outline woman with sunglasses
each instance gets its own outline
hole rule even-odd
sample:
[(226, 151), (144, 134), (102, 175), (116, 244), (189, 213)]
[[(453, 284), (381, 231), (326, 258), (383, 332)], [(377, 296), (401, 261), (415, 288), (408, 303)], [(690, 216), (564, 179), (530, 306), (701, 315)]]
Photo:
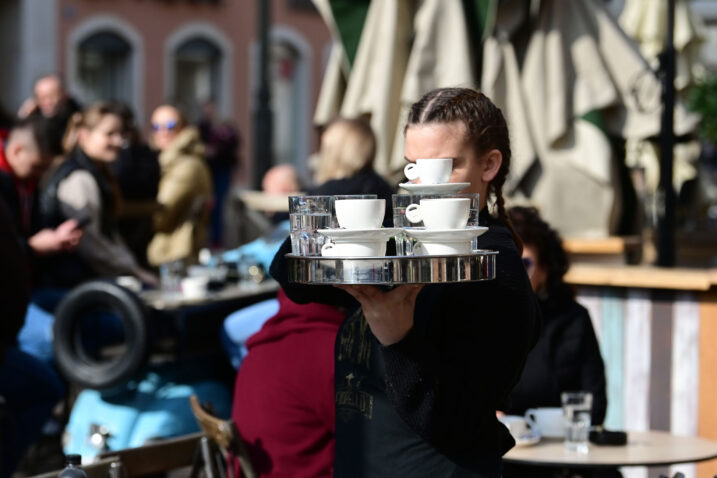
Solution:
[(69, 219), (76, 219), (84, 229), (84, 235), (74, 253), (65, 253), (43, 260), (40, 276), (45, 284), (63, 287), (71, 287), (85, 280), (98, 277), (114, 277), (122, 275), (134, 275), (146, 284), (155, 285), (159, 282), (155, 275), (139, 266), (135, 258), (120, 238), (117, 226), (117, 216), (121, 206), (121, 195), (116, 181), (108, 166), (118, 158), (124, 140), (123, 135), (124, 127), (120, 109), (116, 104), (98, 103), (73, 116), (66, 132), (63, 147), (69, 152), (66, 160), (54, 172), (43, 189), (40, 200), (41, 213), (49, 228)]
[(155, 234), (148, 247), (147, 256), (150, 264), (157, 266), (164, 263), (179, 260), (195, 263), (199, 251), (205, 244), (207, 226), (211, 210), (212, 200), (212, 185), (211, 174), (204, 159), (204, 147), (197, 129), (188, 125), (186, 120), (178, 108), (171, 105), (160, 105), (153, 113), (151, 119), (153, 145), (160, 151), (159, 158), (161, 173), (157, 199), (160, 209), (154, 216)]
[[(532, 286), (539, 300), (543, 318), (543, 326), (538, 342), (528, 356), (523, 374), (510, 396), (510, 407), (502, 411), (512, 415), (523, 415), (528, 408), (561, 407), (561, 393), (568, 391), (589, 391), (593, 395), (591, 418), (593, 425), (601, 425), (605, 417), (607, 405), (605, 371), (597, 340), (588, 311), (576, 302), (574, 291), (563, 279), (570, 265), (560, 237), (539, 215), (537, 209), (530, 207), (513, 207), (507, 212), (512, 224), (524, 244), (523, 261)], [(533, 476), (537, 478), (557, 476), (561, 470), (545, 469), (511, 466), (504, 469), (504, 477)], [(579, 476), (618, 476), (614, 470), (608, 470), (603, 474)]]
[(404, 476), (459, 477), (500, 477), (502, 455), (515, 444), (508, 431), (496, 418), (496, 410), (507, 406), (508, 395), (519, 378), (528, 352), (535, 342), (539, 327), (539, 309), (521, 260), (519, 242), (512, 233), (505, 211), (502, 190), (511, 163), (508, 130), (503, 114), (485, 95), (466, 88), (449, 88), (430, 91), (411, 107), (405, 132), (405, 157), (410, 163), (420, 158), (454, 158), (451, 182), (471, 182), (466, 192), (479, 193), (481, 202), (480, 222), (490, 228), (480, 239), (481, 248), (499, 251), (495, 279), (481, 283), (402, 285), (387, 291), (371, 286), (344, 286), (340, 289), (289, 284), (284, 256), (291, 248), (286, 244), (276, 257), (270, 272), (280, 281), (287, 295), (296, 302), (316, 301), (344, 306), (350, 310), (337, 335), (335, 377), (336, 395), (336, 477), (383, 477)]

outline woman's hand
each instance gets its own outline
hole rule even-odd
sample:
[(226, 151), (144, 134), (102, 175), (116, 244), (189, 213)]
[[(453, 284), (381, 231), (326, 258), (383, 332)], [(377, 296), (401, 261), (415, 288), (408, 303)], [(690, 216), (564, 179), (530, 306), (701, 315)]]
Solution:
[(387, 346), (398, 342), (406, 336), (413, 326), (416, 297), (424, 285), (407, 285), (399, 286), (392, 290), (385, 292), (371, 285), (336, 285), (341, 289), (353, 296), (361, 305), (366, 319), (371, 330), (381, 344)]

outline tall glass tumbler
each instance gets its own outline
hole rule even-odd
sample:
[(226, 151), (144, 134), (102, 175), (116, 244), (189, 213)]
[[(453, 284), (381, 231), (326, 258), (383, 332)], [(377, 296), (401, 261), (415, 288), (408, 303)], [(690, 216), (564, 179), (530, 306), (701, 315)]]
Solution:
[[(474, 227), (479, 226), (480, 200), (480, 194), (476, 193), (459, 193), (457, 194), (445, 195), (445, 197), (467, 198), (471, 200), (470, 206), (469, 219), (467, 223), (467, 227)], [(478, 237), (474, 237), (471, 242), (471, 250), (474, 251), (478, 249)]]
[[(422, 196), (418, 194), (392, 194), (393, 220), (393, 224), (395, 228), (417, 227), (423, 226), (423, 223), (412, 223), (405, 217), (405, 211), (408, 206), (419, 201)], [(413, 241), (405, 232), (401, 231), (394, 237), (396, 245), (396, 256), (409, 256), (413, 255)]]
[[(466, 225), (470, 227), (479, 225), (480, 197), (479, 193), (462, 193), (458, 194), (396, 194), (392, 196), (393, 206), (393, 213), (394, 227), (405, 228), (424, 227), (424, 223), (412, 223), (406, 218), (405, 213), (406, 208), (411, 204), (420, 204), (421, 199), (460, 198), (467, 198), (471, 200), (470, 205), (469, 219)], [(403, 232), (396, 236), (396, 243), (397, 255), (402, 256), (409, 256), (413, 255), (413, 240)], [(478, 238), (474, 238), (471, 242), (471, 250), (478, 250)]]
[(587, 453), (589, 448), (588, 441), (591, 424), (592, 396), (590, 392), (579, 391), (575, 392), (563, 392), (561, 396), (563, 412), (565, 423), (565, 449), (582, 453)]
[(290, 234), (293, 254), (305, 256), (320, 256), (325, 237), (318, 233), (317, 230), (331, 227), (332, 220), (333, 196), (290, 196), (289, 201), (290, 225)]

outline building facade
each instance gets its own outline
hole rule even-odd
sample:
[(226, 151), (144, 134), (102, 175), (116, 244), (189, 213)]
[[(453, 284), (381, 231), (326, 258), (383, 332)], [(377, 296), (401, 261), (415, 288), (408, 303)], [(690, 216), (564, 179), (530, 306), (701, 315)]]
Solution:
[[(0, 4), (0, 55), (6, 59), (6, 75), (0, 75), (0, 102), (12, 112), (31, 94), (33, 80), (40, 75), (55, 71), (63, 75), (72, 94), (85, 105), (99, 99), (120, 100), (132, 106), (140, 124), (147, 125), (152, 109), (164, 101), (180, 102), (192, 120), (198, 120), (203, 103), (213, 102), (220, 117), (236, 122), (243, 139), (242, 154), (245, 166), (241, 175), (243, 182), (251, 178), (252, 120), (259, 71), (257, 10), (260, 0), (3, 0)], [(320, 16), (308, 0), (271, 0), (270, 53), (270, 73), (272, 80), (272, 106), (274, 117), (274, 163), (292, 163), (306, 171), (306, 158), (318, 147), (311, 120), (318, 96), (330, 35)]]

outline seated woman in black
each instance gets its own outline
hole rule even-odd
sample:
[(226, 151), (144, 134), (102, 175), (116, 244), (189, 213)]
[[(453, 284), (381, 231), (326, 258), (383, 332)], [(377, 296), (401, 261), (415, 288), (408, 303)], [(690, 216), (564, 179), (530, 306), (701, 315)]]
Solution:
[[(600, 425), (604, 421), (607, 404), (604, 366), (591, 320), (587, 310), (575, 301), (574, 292), (562, 279), (570, 266), (559, 235), (539, 215), (535, 208), (523, 207), (514, 207), (508, 210), (508, 215), (515, 230), (523, 242), (523, 260), (533, 288), (538, 298), (543, 318), (543, 326), (537, 343), (529, 354), (520, 380), (510, 395), (511, 405), (505, 412), (512, 415), (523, 415), (528, 408), (545, 407), (561, 407), (561, 393), (567, 391), (587, 391), (593, 394), (592, 425)], [(552, 476), (553, 470), (542, 470), (546, 475), (539, 474), (541, 470), (528, 470), (505, 466), (504, 477), (533, 476)]]

